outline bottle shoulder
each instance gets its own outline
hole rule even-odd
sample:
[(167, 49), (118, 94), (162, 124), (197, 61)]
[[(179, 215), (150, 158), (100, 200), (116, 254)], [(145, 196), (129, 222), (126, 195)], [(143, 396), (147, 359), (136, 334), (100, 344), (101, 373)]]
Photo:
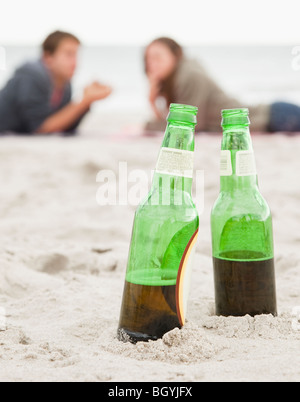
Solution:
[(231, 216), (245, 214), (255, 215), (265, 220), (269, 218), (271, 214), (270, 208), (267, 202), (261, 193), (258, 188), (250, 191), (241, 191), (229, 192), (221, 191), (216, 201), (212, 210), (212, 216)]
[(196, 207), (191, 197), (185, 203), (179, 203), (179, 205), (172, 203), (168, 205), (163, 205), (159, 203), (155, 203), (151, 198), (146, 200), (140, 204), (135, 213), (135, 218), (138, 220), (150, 220), (158, 222), (163, 222), (167, 221), (172, 220), (180, 222), (190, 222), (195, 221), (199, 222), (199, 215)]
[(151, 207), (157, 207), (157, 208), (161, 207), (173, 209), (175, 207), (188, 208), (192, 208), (196, 209), (190, 189), (184, 190), (181, 189), (177, 190), (166, 188), (162, 189), (158, 187), (153, 186), (146, 198), (141, 202), (138, 208), (139, 210)]

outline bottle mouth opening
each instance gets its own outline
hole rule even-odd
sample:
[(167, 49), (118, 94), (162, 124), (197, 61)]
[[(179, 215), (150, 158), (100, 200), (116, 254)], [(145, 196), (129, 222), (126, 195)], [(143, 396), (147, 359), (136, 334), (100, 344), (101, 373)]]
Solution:
[(247, 108), (240, 108), (238, 109), (226, 109), (222, 110), (222, 126), (235, 125), (246, 125), (244, 126), (250, 125), (249, 113), (249, 109)]
[(181, 104), (174, 104), (174, 103), (170, 105), (170, 111), (166, 121), (170, 122), (174, 121), (178, 122), (192, 124), (196, 125), (197, 123), (197, 118), (198, 108), (194, 106)]

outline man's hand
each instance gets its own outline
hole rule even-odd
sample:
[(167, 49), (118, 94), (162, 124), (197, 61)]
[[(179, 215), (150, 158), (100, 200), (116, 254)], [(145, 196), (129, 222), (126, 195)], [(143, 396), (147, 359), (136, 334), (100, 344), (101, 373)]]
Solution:
[(85, 88), (83, 98), (83, 102), (90, 106), (93, 102), (105, 99), (106, 98), (112, 93), (112, 88), (108, 86), (100, 84), (99, 82), (94, 82)]

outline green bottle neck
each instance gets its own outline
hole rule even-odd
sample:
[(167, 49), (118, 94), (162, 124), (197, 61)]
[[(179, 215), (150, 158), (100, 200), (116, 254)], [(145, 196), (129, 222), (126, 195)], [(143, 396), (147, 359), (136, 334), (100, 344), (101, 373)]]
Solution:
[(253, 148), (249, 126), (247, 125), (232, 125), (224, 128), (222, 146), (222, 151), (230, 151), (231, 159), (231, 169), (232, 174), (228, 173), (228, 175), (221, 175), (221, 191), (224, 192), (249, 191), (249, 192), (258, 190), (258, 180), (256, 170), (251, 169), (247, 171), (247, 165), (240, 163), (249, 161), (249, 156), (246, 155), (253, 153)]
[[(162, 148), (167, 148), (177, 150), (185, 151), (194, 152), (195, 144), (195, 124), (186, 124), (172, 121), (168, 123), (165, 133), (164, 138), (162, 145)], [(174, 191), (187, 192), (190, 196), (192, 192), (192, 184), (193, 180), (192, 177), (185, 177), (176, 175), (171, 173), (167, 175), (168, 174), (162, 174), (155, 170), (153, 181), (152, 188), (162, 188), (168, 186), (172, 193)]]
[(181, 150), (192, 151), (193, 153), (195, 146), (195, 125), (191, 124), (185, 124), (177, 122), (169, 122), (166, 129), (163, 142), (162, 147), (177, 149)]

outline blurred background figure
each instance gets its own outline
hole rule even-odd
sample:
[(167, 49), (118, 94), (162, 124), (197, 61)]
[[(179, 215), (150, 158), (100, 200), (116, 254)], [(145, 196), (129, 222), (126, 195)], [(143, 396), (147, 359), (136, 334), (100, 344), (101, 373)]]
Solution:
[(199, 110), (197, 131), (220, 132), (220, 114), (222, 109), (230, 109), (245, 106), (249, 107), (250, 111), (252, 131), (261, 132), (274, 132), (278, 131), (295, 132), (300, 132), (300, 107), (289, 103), (283, 102), (253, 106), (245, 105), (240, 101), (228, 95), (211, 77), (198, 61), (186, 58), (183, 49), (177, 42), (170, 38), (164, 37), (153, 40), (147, 47), (144, 56), (145, 70), (150, 84), (149, 100), (155, 116), (154, 120), (147, 122), (146, 131), (160, 131), (164, 129), (167, 112), (171, 103), (179, 103), (197, 106)]
[(23, 134), (46, 134), (62, 132), (73, 132), (77, 127), (94, 102), (104, 99), (110, 95), (112, 89), (95, 81), (86, 87), (80, 101), (76, 102), (72, 101), (71, 81), (76, 71), (80, 41), (76, 36), (66, 32), (56, 31), (48, 36), (42, 44), (42, 56), (39, 60), (27, 63), (19, 67), (0, 93), (0, 133), (11, 132)]

